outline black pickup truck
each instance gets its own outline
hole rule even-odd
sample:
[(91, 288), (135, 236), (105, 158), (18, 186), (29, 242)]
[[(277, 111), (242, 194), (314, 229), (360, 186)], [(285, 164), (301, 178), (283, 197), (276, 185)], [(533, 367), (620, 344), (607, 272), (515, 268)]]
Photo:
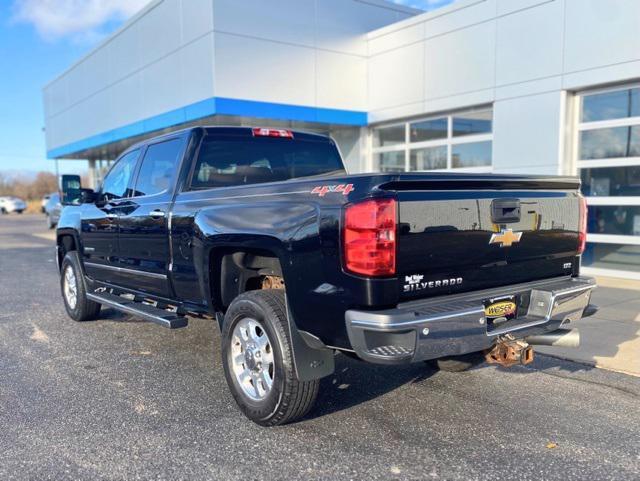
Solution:
[(57, 256), (64, 302), (69, 315), (76, 321), (95, 319), (104, 305), (172, 328), (186, 327), (188, 317), (208, 317), (220, 326), (222, 362), (227, 382), (240, 408), (252, 420), (263, 425), (283, 424), (307, 414), (317, 396), (319, 379), (332, 373), (336, 351), (374, 363), (395, 364), (430, 361), (445, 369), (460, 369), (485, 359), (505, 365), (531, 362), (533, 344), (576, 344), (576, 331), (557, 330), (595, 310), (588, 302), (595, 282), (578, 274), (586, 239), (586, 205), (575, 178), (480, 175), (464, 173), (385, 173), (347, 175), (336, 144), (326, 136), (275, 129), (226, 127), (196, 127), (144, 141), (127, 149), (111, 168), (98, 191), (81, 188), (78, 176), (63, 176), (64, 209), (57, 228)]

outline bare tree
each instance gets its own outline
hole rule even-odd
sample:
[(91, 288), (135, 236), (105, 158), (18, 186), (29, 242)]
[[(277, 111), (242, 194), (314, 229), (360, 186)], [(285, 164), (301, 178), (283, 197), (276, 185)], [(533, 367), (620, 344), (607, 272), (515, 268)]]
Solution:
[(53, 173), (45, 172), (39, 172), (33, 181), (27, 181), (18, 179), (14, 180), (9, 180), (0, 174), (0, 195), (20, 197), (25, 200), (36, 200), (41, 198), (45, 195), (58, 190), (58, 183), (56, 177)]

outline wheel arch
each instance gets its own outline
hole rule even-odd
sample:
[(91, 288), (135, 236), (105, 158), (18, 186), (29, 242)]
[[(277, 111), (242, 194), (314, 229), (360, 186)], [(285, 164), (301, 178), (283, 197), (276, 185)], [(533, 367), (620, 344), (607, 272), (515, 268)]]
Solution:
[(62, 261), (67, 253), (71, 251), (78, 251), (80, 254), (81, 247), (79, 235), (75, 230), (69, 229), (59, 229), (56, 233), (56, 258), (58, 269), (61, 269)]

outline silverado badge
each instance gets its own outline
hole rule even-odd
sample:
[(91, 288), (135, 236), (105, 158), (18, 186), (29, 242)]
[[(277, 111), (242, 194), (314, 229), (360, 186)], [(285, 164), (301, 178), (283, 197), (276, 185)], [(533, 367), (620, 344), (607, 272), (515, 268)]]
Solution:
[(509, 247), (516, 243), (520, 241), (523, 232), (515, 232), (511, 229), (502, 229), (501, 233), (494, 233), (491, 237), (489, 244), (493, 244), (495, 243), (500, 244), (500, 247)]

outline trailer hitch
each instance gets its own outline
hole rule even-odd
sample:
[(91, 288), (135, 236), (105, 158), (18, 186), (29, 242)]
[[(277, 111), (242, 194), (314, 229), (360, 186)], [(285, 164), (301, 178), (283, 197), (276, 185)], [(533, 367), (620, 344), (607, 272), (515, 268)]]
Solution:
[(533, 362), (534, 355), (532, 347), (525, 341), (516, 339), (512, 336), (508, 334), (499, 339), (495, 346), (490, 350), (486, 351), (485, 355), (487, 363), (492, 364), (498, 364), (504, 367), (510, 367), (517, 364), (527, 365)]

